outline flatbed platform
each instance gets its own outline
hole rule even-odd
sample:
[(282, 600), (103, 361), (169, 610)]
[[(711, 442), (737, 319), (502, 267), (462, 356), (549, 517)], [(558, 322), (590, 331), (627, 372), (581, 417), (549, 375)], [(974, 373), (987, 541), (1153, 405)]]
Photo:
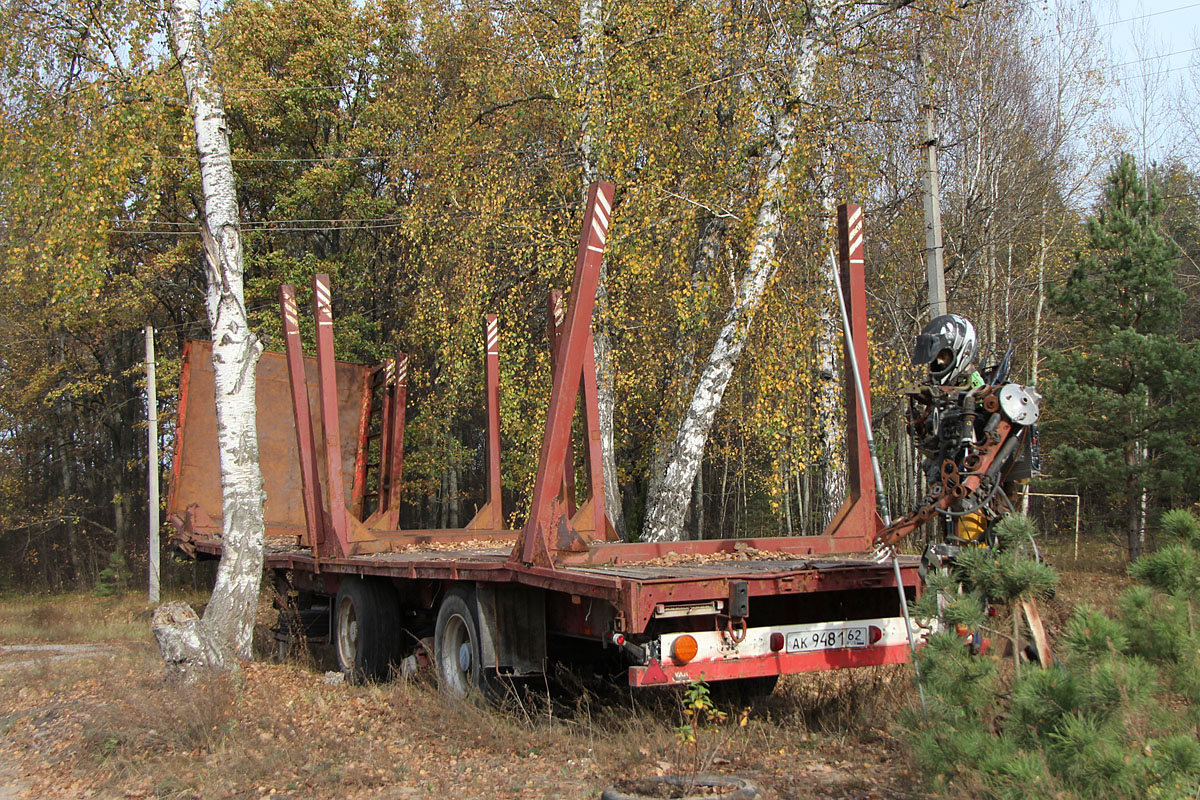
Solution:
[[(336, 591), (337, 583), (347, 575), (437, 582), (450, 581), (473, 581), (485, 584), (517, 584), (613, 603), (632, 632), (643, 632), (661, 605), (717, 601), (728, 597), (731, 582), (745, 582), (749, 598), (806, 594), (833, 599), (835, 593), (891, 589), (884, 597), (895, 603), (895, 580), (891, 562), (878, 562), (862, 554), (818, 554), (802, 556), (756, 547), (772, 540), (711, 540), (706, 544), (729, 545), (729, 550), (705, 553), (676, 552), (637, 560), (616, 559), (604, 564), (565, 564), (545, 568), (512, 560), (512, 546), (505, 541), (465, 540), (460, 542), (408, 545), (398, 551), (314, 560), (311, 548), (269, 538), (265, 566), (269, 571), (292, 572), (314, 588)], [(900, 556), (902, 581), (914, 600), (919, 585), (917, 556)], [(220, 551), (220, 540), (208, 538), (194, 542), (197, 550), (216, 557)], [(641, 553), (643, 548), (635, 545), (608, 545), (609, 551)]]

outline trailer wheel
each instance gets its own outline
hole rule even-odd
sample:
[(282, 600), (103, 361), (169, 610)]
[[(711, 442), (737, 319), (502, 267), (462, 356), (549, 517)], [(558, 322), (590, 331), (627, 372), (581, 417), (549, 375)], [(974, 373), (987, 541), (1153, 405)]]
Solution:
[(397, 653), (400, 637), (398, 601), (391, 586), (381, 581), (347, 578), (340, 583), (334, 607), (334, 643), (339, 667), (351, 683), (385, 680), (389, 675), (389, 668)]
[(454, 587), (448, 591), (439, 608), (435, 629), (435, 658), (440, 691), (445, 695), (461, 699), (474, 692), (489, 696), (489, 688), (482, 662), (480, 644), (473, 592), (465, 587)]

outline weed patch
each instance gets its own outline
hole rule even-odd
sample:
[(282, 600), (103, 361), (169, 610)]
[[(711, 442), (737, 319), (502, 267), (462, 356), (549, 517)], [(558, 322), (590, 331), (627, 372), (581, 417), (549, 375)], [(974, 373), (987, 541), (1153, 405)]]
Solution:
[[(131, 593), (100, 597), (88, 592), (77, 592), (68, 594), (31, 596), (10, 594), (0, 596), (0, 641), (12, 643), (35, 642), (84, 642), (147, 641), (151, 639), (149, 623), (151, 609), (143, 595)], [(205, 600), (204, 596), (190, 595), (163, 599)]]

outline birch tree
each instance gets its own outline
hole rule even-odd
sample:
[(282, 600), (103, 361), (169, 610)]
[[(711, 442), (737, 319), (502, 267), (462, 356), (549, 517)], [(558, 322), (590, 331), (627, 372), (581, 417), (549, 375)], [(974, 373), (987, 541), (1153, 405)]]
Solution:
[(668, 455), (666, 471), (655, 495), (649, 498), (643, 536), (646, 541), (677, 540), (681, 535), (684, 516), (712, 424), (732, 374), (744, 348), (753, 317), (776, 266), (776, 244), (780, 234), (781, 204), (788, 185), (799, 121), (798, 109), (811, 93), (821, 50), (820, 35), (827, 32), (828, 5), (815, 4), (793, 57), (788, 84), (792, 100), (773, 115), (770, 126), (770, 143), (764, 158), (765, 167), (761, 197), (750, 240), (750, 254), (716, 342), (700, 374)]
[(817, 79), (821, 57), (840, 34), (909, 4), (909, 0), (897, 0), (841, 26), (831, 23), (839, 12), (852, 12), (853, 4), (837, 5), (824, 1), (810, 5), (797, 42), (793, 47), (787, 73), (787, 97), (770, 116), (767, 128), (770, 137), (764, 153), (762, 188), (747, 248), (749, 255), (713, 348), (701, 371), (688, 406), (669, 451), (666, 471), (655, 495), (648, 497), (643, 538), (648, 541), (679, 540), (691, 490), (702, 462), (705, 444), (735, 367), (745, 347), (751, 323), (777, 266), (776, 249), (781, 233), (782, 205), (793, 172), (802, 110), (812, 103), (818, 92)]
[[(597, 143), (603, 139), (601, 97), (604, 58), (603, 47), (603, 0), (580, 0), (579, 13), (581, 86), (580, 150), (583, 191), (585, 198), (589, 186), (599, 178)], [(597, 377), (597, 399), (600, 430), (606, 512), (620, 538), (625, 538), (625, 524), (615, 456), (614, 415), (616, 401), (612, 359), (612, 348), (605, 317), (609, 308), (607, 288), (607, 261), (602, 259), (597, 291), (596, 310), (599, 323), (594, 330), (594, 349)]]
[(243, 289), (243, 260), (237, 200), (221, 89), (215, 79), (211, 53), (207, 46), (199, 0), (171, 0), (168, 10), (169, 39), (182, 70), (196, 141), (204, 206), (200, 223), (207, 277), (206, 308), (212, 335), (219, 457), (222, 482), (223, 550), (213, 594), (201, 620), (182, 602), (159, 607), (152, 625), (164, 660), (185, 672), (195, 667), (226, 669), (251, 658), (252, 630), (264, 556), (264, 490), (259, 461), (255, 411), (255, 373), (262, 346), (248, 325)]

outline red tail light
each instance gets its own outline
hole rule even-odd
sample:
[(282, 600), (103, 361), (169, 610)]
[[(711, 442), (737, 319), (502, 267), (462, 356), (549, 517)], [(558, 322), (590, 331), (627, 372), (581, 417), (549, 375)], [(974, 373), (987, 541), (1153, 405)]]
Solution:
[(779, 632), (774, 632), (770, 634), (769, 645), (772, 652), (778, 652), (784, 649), (785, 642), (785, 638), (783, 634)]
[(883, 635), (882, 629), (879, 627), (871, 624), (868, 629), (869, 644), (873, 645), (877, 643), (882, 639)]

